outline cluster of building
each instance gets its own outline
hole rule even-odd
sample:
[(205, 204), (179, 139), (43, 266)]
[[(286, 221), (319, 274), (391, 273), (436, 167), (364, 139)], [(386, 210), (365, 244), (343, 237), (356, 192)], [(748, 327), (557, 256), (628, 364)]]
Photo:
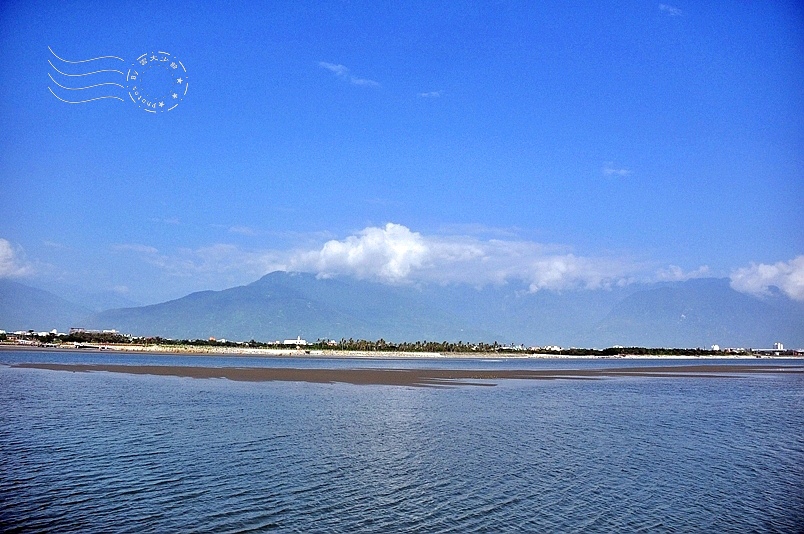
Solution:
[[(271, 345), (298, 346), (306, 346), (310, 344), (310, 343), (303, 339), (302, 340), (299, 335), (296, 339), (274, 340), (276, 341), (266, 342), (266, 344)], [(233, 341), (222, 338), (209, 337), (208, 341), (212, 343), (219, 343), (223, 344), (230, 343), (234, 343), (240, 345), (247, 345), (248, 342), (237, 341)]]
[[(722, 348), (716, 344), (711, 345), (711, 351), (716, 352), (722, 352), (726, 354), (755, 354), (780, 355), (786, 352), (786, 350), (783, 343), (779, 342), (775, 342), (772, 348), (726, 348)], [(794, 352), (798, 353), (802, 351), (793, 351), (787, 350), (787, 352)]]

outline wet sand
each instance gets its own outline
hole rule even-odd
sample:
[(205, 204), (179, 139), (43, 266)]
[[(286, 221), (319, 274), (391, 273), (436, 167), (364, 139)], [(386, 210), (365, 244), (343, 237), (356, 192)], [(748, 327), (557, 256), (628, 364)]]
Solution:
[(794, 374), (804, 376), (804, 366), (742, 365), (692, 365), (596, 369), (534, 370), (466, 370), (444, 369), (319, 369), (208, 367), (180, 366), (87, 364), (22, 363), (10, 366), (16, 368), (39, 369), (76, 372), (104, 372), (185, 377), (204, 379), (218, 378), (239, 381), (261, 382), (266, 381), (289, 381), (315, 383), (341, 383), (366, 385), (428, 386), (432, 387), (465, 385), (492, 386), (502, 380), (600, 379), (622, 377), (698, 377), (702, 378), (725, 377), (737, 377), (750, 374)]

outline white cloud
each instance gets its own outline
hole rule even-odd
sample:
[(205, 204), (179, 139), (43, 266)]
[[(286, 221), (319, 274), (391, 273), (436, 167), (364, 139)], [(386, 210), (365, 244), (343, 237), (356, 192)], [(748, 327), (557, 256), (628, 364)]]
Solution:
[(684, 271), (681, 267), (674, 265), (670, 265), (669, 267), (659, 270), (657, 274), (657, 279), (661, 281), (683, 281), (696, 278), (701, 278), (711, 276), (710, 269), (709, 267), (705, 265), (701, 266), (697, 269), (690, 271)]
[(605, 162), (602, 171), (605, 176), (621, 176), (623, 177), (631, 175), (631, 170), (624, 168), (619, 168), (615, 166), (613, 162)]
[(804, 301), (804, 254), (786, 262), (778, 262), (772, 265), (752, 263), (749, 267), (740, 268), (731, 274), (731, 287), (738, 291), (759, 296), (770, 294), (770, 288), (775, 286), (790, 298), (795, 300)]
[(577, 257), (571, 254), (561, 256), (554, 256), (535, 261), (528, 273), (531, 279), (529, 289), (534, 292), (543, 289), (557, 290), (570, 289), (599, 289), (616, 285), (623, 285), (630, 282), (626, 267), (618, 262), (610, 259)]
[(683, 15), (683, 11), (680, 9), (671, 5), (661, 3), (663, 4), (658, 5), (659, 10), (666, 14), (670, 16), (679, 16)]
[(340, 78), (354, 85), (374, 87), (380, 87), (379, 83), (373, 80), (357, 77), (351, 74), (349, 69), (345, 66), (340, 64), (336, 64), (320, 61), (319, 66), (331, 72)]
[(442, 91), (432, 91), (428, 92), (422, 92), (418, 94), (419, 97), (424, 98), (438, 98), (442, 96)]
[(421, 235), (401, 225), (389, 223), (384, 228), (368, 227), (354, 236), (349, 236), (344, 241), (330, 240), (319, 250), (300, 253), (291, 259), (289, 267), (293, 270), (312, 270), (321, 275), (328, 276), (339, 274), (349, 274), (361, 278), (371, 278), (391, 282), (399, 282), (404, 280), (410, 275), (412, 270), (421, 268), (429, 255), (428, 247)]
[(342, 240), (329, 240), (321, 249), (297, 253), (291, 256), (287, 269), (318, 273), (322, 276), (348, 275), (390, 283), (434, 282), (438, 283), (501, 284), (513, 279), (526, 283), (532, 292), (544, 289), (559, 290), (573, 288), (596, 289), (626, 282), (633, 268), (619, 261), (608, 258), (588, 258), (557, 251), (556, 248), (526, 241), (508, 240), (485, 240), (464, 236), (424, 236), (399, 224), (389, 223), (382, 228), (370, 227)]
[(0, 238), (0, 278), (22, 277), (31, 274), (32, 268), (21, 258), (22, 254), (21, 249), (13, 247), (11, 243), (4, 239)]

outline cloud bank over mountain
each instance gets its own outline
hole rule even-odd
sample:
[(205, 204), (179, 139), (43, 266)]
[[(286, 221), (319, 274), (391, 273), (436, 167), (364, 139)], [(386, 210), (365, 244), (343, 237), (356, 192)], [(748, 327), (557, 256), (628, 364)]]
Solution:
[(560, 251), (558, 247), (520, 240), (483, 240), (466, 236), (425, 236), (399, 224), (389, 223), (382, 227), (370, 227), (342, 240), (329, 240), (321, 249), (296, 254), (290, 259), (289, 270), (314, 272), (321, 276), (347, 275), (389, 283), (415, 282), (464, 283), (475, 285), (499, 284), (514, 280), (527, 283), (531, 292), (543, 289), (560, 290), (574, 288), (594, 289), (627, 283), (637, 270), (636, 266), (613, 258), (580, 256)]
[(731, 285), (735, 290), (745, 293), (762, 296), (771, 294), (771, 288), (775, 287), (790, 298), (799, 301), (804, 301), (804, 254), (786, 262), (778, 262), (772, 265), (764, 264), (752, 264), (748, 267), (737, 269), (731, 276)]
[[(685, 269), (675, 265), (664, 265), (613, 254), (578, 254), (570, 246), (540, 243), (510, 235), (501, 238), (465, 233), (424, 234), (397, 223), (390, 222), (382, 226), (369, 226), (343, 238), (329, 239), (321, 244), (285, 249), (263, 249), (247, 250), (232, 244), (220, 243), (192, 249), (184, 248), (171, 253), (143, 244), (116, 245), (115, 252), (135, 255), (167, 276), (208, 282), (209, 286), (197, 289), (216, 287), (215, 281), (225, 280), (228, 285), (244, 283), (272, 271), (305, 272), (324, 278), (342, 276), (394, 285), (423, 284), (466, 284), (477, 287), (511, 283), (524, 284), (529, 292), (608, 289), (640, 282), (683, 281), (697, 278), (729, 275), (715, 273), (706, 265)], [(737, 291), (756, 296), (769, 295), (773, 286), (791, 299), (804, 301), (804, 255), (791, 260), (774, 264), (753, 264), (733, 269), (730, 278), (732, 286)]]

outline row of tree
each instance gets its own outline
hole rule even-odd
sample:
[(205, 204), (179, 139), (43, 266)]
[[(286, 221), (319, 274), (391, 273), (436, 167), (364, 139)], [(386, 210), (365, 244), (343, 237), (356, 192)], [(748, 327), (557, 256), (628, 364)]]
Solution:
[(362, 340), (355, 340), (350, 338), (342, 340), (334, 345), (330, 342), (320, 340), (309, 347), (317, 349), (335, 348), (348, 351), (419, 352), (456, 353), (482, 353), (555, 354), (571, 356), (615, 356), (624, 354), (633, 355), (713, 355), (719, 353), (701, 348), (659, 348), (637, 347), (614, 347), (603, 349), (573, 348), (544, 347), (546, 348), (502, 345), (497, 342), (489, 343), (473, 343), (441, 341), (442, 342), (424, 341), (393, 343), (380, 339), (376, 341)]

